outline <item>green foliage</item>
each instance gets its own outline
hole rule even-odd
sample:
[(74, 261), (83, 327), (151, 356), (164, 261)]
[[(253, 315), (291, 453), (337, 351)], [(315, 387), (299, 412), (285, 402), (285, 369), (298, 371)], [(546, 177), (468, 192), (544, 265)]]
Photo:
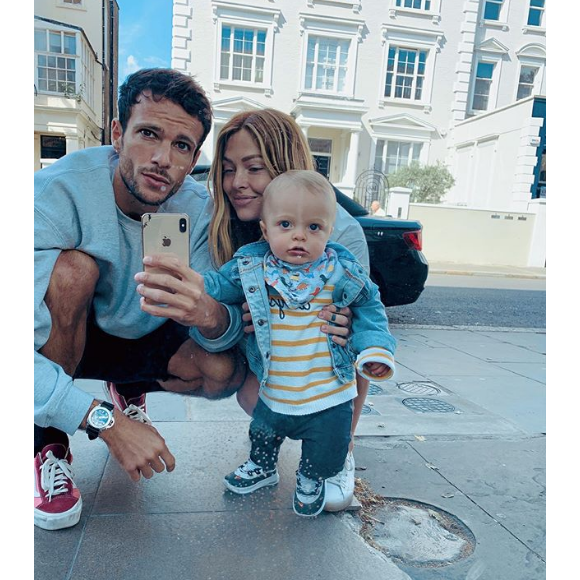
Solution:
[(410, 201), (421, 203), (439, 203), (450, 188), (455, 184), (455, 180), (443, 163), (439, 161), (434, 165), (421, 166), (418, 162), (414, 161), (409, 166), (401, 167), (395, 172), (388, 175), (389, 187), (406, 187), (412, 190)]

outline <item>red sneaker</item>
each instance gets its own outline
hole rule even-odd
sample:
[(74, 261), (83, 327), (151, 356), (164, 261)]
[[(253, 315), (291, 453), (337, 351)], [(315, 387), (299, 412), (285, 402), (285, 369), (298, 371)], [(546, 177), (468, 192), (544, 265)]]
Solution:
[(34, 503), (34, 525), (47, 530), (56, 530), (74, 526), (78, 523), (82, 509), (82, 501), (80, 493), (73, 481), (73, 473), (71, 468), (72, 456), (71, 451), (61, 444), (54, 444), (44, 447), (42, 451), (35, 456), (34, 463), (35, 494)]
[(112, 382), (104, 382), (104, 391), (109, 400), (114, 404), (116, 408), (124, 413), (128, 417), (146, 424), (152, 425), (152, 422), (146, 412), (146, 394), (143, 394), (137, 397), (127, 398), (119, 394), (116, 388), (116, 384)]

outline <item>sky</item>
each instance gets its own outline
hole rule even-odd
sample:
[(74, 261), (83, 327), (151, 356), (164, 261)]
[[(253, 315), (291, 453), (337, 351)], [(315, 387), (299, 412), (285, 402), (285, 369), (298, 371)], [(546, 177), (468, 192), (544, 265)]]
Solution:
[(119, 7), (119, 84), (121, 84), (127, 75), (141, 68), (154, 67), (171, 67), (171, 55), (172, 13), (173, 4), (172, 0), (117, 0)]

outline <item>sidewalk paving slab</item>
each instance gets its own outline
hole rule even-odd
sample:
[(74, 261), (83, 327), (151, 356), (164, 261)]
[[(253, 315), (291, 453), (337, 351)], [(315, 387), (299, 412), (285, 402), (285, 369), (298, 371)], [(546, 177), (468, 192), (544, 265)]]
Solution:
[[(368, 580), (409, 580), (409, 576), (387, 560), (369, 552), (368, 547), (344, 525), (338, 517), (328, 514), (310, 521), (298, 519), (291, 510), (276, 511), (258, 510), (243, 516), (230, 512), (218, 512), (138, 515), (134, 514), (125, 517), (93, 518), (87, 527), (85, 539), (69, 580), (109, 580), (113, 578), (128, 578), (142, 580), (194, 579), (199, 580), (230, 580), (234, 578), (265, 578), (275, 580), (350, 578), (364, 578)], [(103, 567), (103, 550), (106, 546), (107, 564)], [(128, 558), (127, 552), (136, 555)]]
[(77, 552), (82, 543), (85, 528), (89, 519), (88, 515), (89, 511), (85, 508), (78, 524), (71, 528), (55, 531), (47, 531), (34, 526), (34, 580), (67, 580)]
[[(492, 413), (481, 407), (451, 392), (441, 392), (438, 396), (418, 397), (392, 387), (384, 394), (377, 396), (369, 396), (366, 403), (371, 409), (372, 414), (363, 415), (357, 429), (357, 434), (362, 436), (383, 435), (405, 436), (410, 434), (431, 435), (500, 435), (509, 436), (523, 433), (513, 422)], [(448, 412), (418, 412), (407, 407), (404, 403), (414, 399), (421, 399), (425, 401), (443, 402), (446, 408), (449, 404), (453, 408)], [(413, 432), (409, 433), (411, 427)]]
[[(504, 378), (439, 376), (434, 375), (430, 378), (434, 383), (472, 402), (497, 417), (510, 422), (519, 429), (531, 435), (538, 434), (546, 432), (546, 409), (545, 400), (546, 388), (544, 384), (521, 376), (512, 376)], [(521, 401), (528, 401), (524, 406)]]
[(501, 362), (503, 363), (497, 363), (497, 367), (510, 371), (513, 375), (525, 377), (534, 381), (545, 384), (546, 380), (546, 363), (535, 363), (513, 362)]
[(497, 377), (511, 375), (510, 370), (502, 368), (498, 365), (490, 364), (467, 353), (459, 351), (451, 347), (431, 348), (431, 349), (411, 347), (400, 352), (396, 362), (424, 376), (437, 375), (471, 376), (471, 375)]
[[(454, 330), (424, 330), (412, 332), (408, 330), (402, 339), (408, 343), (412, 340), (430, 348), (452, 348), (475, 357), (486, 362), (516, 362), (545, 363), (545, 334), (527, 340), (530, 346), (526, 346), (526, 341), (521, 339), (515, 345), (513, 341), (504, 340), (507, 333), (491, 333), (469, 332)], [(543, 352), (539, 352), (543, 345)]]
[(492, 337), (502, 342), (516, 345), (541, 354), (546, 355), (546, 331), (535, 330), (531, 332), (520, 332), (498, 331), (490, 332), (484, 331), (480, 331), (479, 334)]
[(249, 422), (164, 422), (158, 424), (158, 429), (176, 458), (176, 469), (171, 473), (163, 473), (139, 484), (137, 493), (130, 494), (134, 484), (116, 462), (110, 461), (107, 465), (93, 513), (97, 515), (195, 512), (222, 511), (246, 512), (258, 509), (291, 509), (295, 477), (294, 472), (298, 463), (298, 450), (289, 442), (282, 446), (279, 469), (281, 481), (276, 487), (262, 490), (246, 496), (237, 496), (225, 490), (222, 481), (223, 477), (245, 461), (249, 456), (248, 428)]

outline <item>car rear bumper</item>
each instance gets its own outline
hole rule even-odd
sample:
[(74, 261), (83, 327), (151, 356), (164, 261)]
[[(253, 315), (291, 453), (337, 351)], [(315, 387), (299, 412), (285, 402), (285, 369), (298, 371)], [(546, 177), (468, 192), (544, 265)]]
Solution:
[(415, 250), (409, 250), (389, 263), (388, 267), (383, 262), (379, 253), (371, 252), (371, 276), (380, 289), (381, 300), (385, 306), (392, 306), (408, 304), (415, 302), (424, 290), (429, 270), (428, 262), (422, 252)]

